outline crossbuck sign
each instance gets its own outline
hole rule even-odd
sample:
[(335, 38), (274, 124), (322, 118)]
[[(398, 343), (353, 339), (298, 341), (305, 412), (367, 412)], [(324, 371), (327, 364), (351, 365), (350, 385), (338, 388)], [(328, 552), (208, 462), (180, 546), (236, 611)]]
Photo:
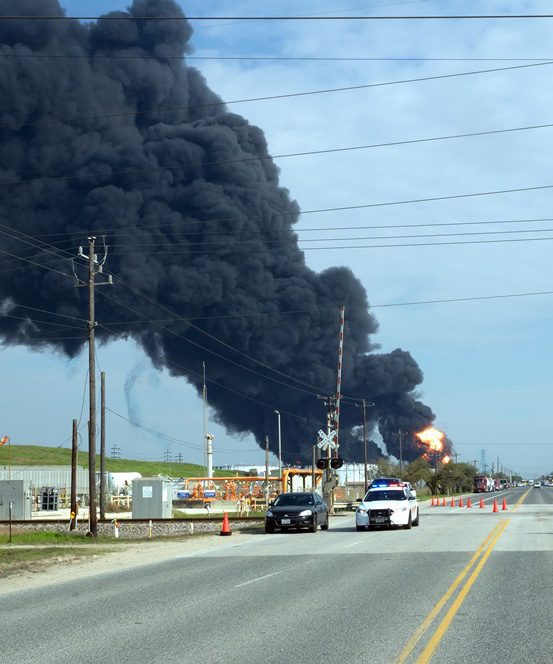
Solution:
[(316, 446), (323, 450), (327, 450), (328, 448), (333, 449), (337, 447), (337, 444), (333, 441), (336, 436), (336, 430), (331, 430), (327, 435), (323, 430), (319, 430), (318, 433), (320, 439)]

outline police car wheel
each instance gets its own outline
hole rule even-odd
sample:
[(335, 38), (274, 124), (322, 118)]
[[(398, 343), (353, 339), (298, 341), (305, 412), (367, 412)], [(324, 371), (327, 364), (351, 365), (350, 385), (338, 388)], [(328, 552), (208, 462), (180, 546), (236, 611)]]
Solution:
[(411, 529), (412, 526), (411, 515), (409, 512), (408, 523), (405, 525), (403, 525), (403, 529)]
[(415, 520), (413, 521), (412, 525), (416, 527), (419, 526), (420, 520), (420, 513), (418, 509), (417, 510), (417, 516)]
[(358, 532), (361, 531), (365, 531), (366, 529), (366, 527), (364, 526), (356, 525), (356, 529)]

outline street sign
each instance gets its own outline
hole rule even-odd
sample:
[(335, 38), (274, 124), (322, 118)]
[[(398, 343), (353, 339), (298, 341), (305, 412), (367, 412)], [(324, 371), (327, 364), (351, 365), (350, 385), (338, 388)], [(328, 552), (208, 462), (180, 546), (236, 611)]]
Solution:
[(320, 449), (324, 450), (331, 449), (335, 449), (338, 445), (333, 441), (336, 436), (336, 430), (331, 430), (327, 435), (323, 430), (319, 430), (318, 434), (320, 439), (317, 445)]

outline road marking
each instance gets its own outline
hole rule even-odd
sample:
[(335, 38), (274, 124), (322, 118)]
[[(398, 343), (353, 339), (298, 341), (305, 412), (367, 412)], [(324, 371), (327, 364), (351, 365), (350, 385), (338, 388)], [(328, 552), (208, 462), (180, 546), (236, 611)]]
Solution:
[(448, 611), (420, 656), (416, 661), (416, 664), (428, 664), (433, 656), (444, 635), (467, 595), (480, 573), (501, 535), (504, 531), (511, 519), (506, 519), (500, 523), (498, 531), (462, 589)]
[(348, 548), (352, 547), (361, 543), (361, 540), (357, 541), (347, 545), (346, 544), (344, 548)]
[(502, 524), (498, 523), (491, 531), (471, 558), (465, 567), (450, 586), (446, 592), (431, 610), (404, 647), (395, 663), (397, 664), (403, 664), (412, 652), (437, 615), (454, 593), (478, 559), (490, 540), (491, 540)]
[[(442, 621), (438, 626), (422, 653), (416, 661), (416, 664), (428, 664), (432, 658), (437, 648), (450, 625), (487, 561), (500, 538), (510, 522), (510, 518), (501, 521), (487, 538), (477, 553), (478, 555), (493, 534), (493, 538), (463, 587), (450, 607)], [(516, 512), (530, 492), (528, 489), (518, 500), (511, 511)]]
[(281, 570), (283, 571), (279, 571), (268, 574), (236, 585), (235, 584), (234, 588), (239, 588), (271, 577), (284, 573), (285, 570)]

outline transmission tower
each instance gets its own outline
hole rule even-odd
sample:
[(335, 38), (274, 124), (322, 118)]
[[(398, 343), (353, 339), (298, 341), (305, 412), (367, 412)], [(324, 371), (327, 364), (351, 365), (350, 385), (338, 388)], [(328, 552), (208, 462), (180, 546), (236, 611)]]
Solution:
[(481, 459), (480, 463), (481, 467), (481, 471), (486, 474), (487, 468), (487, 464), (485, 450), (481, 448)]

